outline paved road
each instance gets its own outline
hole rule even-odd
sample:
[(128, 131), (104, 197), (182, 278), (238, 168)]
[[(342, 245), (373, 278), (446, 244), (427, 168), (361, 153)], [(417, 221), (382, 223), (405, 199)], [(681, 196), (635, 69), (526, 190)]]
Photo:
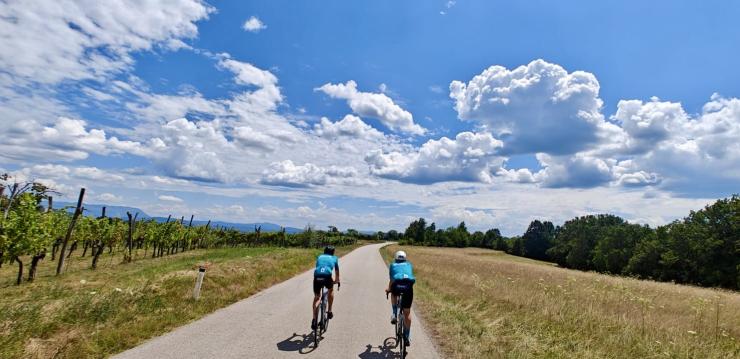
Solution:
[[(318, 348), (314, 348), (310, 338), (310, 306), (312, 297), (311, 272), (304, 273), (230, 306), (217, 311), (201, 319), (118, 355), (114, 358), (358, 358), (362, 359), (399, 358), (394, 342), (393, 327), (390, 323), (390, 304), (386, 299), (383, 290), (387, 284), (387, 269), (378, 251), (382, 244), (361, 247), (341, 258), (340, 263), (342, 286), (340, 291), (335, 294), (334, 312), (335, 316)], [(440, 357), (416, 315), (412, 313), (412, 345), (409, 349), (409, 358), (431, 359)]]

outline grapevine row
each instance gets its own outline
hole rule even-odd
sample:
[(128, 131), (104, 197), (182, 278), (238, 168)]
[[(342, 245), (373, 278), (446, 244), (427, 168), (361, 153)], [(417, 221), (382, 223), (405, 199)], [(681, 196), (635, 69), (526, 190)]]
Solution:
[(0, 207), (4, 213), (0, 219), (0, 267), (5, 263), (14, 263), (18, 265), (16, 283), (20, 285), (24, 279), (24, 267), (28, 267), (26, 280), (31, 282), (35, 279), (39, 263), (46, 258), (57, 263), (57, 276), (65, 270), (65, 261), (74, 255), (90, 258), (90, 269), (97, 269), (101, 256), (122, 254), (122, 263), (130, 263), (143, 258), (155, 258), (200, 249), (248, 246), (268, 246), (316, 248), (330, 244), (338, 246), (354, 244), (361, 235), (356, 231), (340, 232), (333, 226), (330, 231), (316, 231), (309, 227), (301, 233), (288, 234), (283, 227), (279, 232), (263, 232), (260, 226), (255, 226), (254, 232), (245, 232), (230, 228), (212, 226), (210, 221), (204, 225), (193, 225), (193, 215), (188, 222), (183, 215), (178, 221), (170, 216), (163, 223), (154, 219), (138, 219), (138, 213), (127, 213), (127, 219), (106, 216), (104, 207), (99, 216), (84, 215), (84, 188), (80, 193), (77, 207), (72, 214), (65, 208), (53, 209), (52, 190), (38, 183), (8, 184), (9, 175), (2, 175), (0, 185)]

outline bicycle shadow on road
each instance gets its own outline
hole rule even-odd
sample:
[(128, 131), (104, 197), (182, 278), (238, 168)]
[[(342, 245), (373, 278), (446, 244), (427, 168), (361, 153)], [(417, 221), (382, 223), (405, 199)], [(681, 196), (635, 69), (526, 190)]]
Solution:
[(391, 351), (396, 347), (395, 338), (389, 337), (384, 340), (383, 345), (379, 346), (373, 346), (370, 344), (367, 345), (365, 351), (357, 355), (359, 359), (400, 359), (401, 357), (399, 352)]
[(283, 351), (296, 351), (302, 354), (307, 354), (311, 352), (316, 349), (313, 345), (313, 338), (312, 333), (306, 334), (299, 334), (293, 333), (292, 336), (276, 344), (278, 350)]

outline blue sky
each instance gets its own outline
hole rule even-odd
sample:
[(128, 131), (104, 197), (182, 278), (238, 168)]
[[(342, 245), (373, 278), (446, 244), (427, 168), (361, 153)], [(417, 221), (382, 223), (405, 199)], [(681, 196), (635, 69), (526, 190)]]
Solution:
[(463, 220), (473, 229), (501, 228), (505, 234), (519, 234), (534, 217), (559, 222), (580, 214), (611, 212), (637, 222), (659, 226), (715, 199), (737, 193), (740, 176), (740, 73), (737, 69), (740, 6), (734, 2), (621, 1), (617, 2), (559, 1), (325, 1), (179, 1), (145, 4), (60, 2), (57, 8), (33, 1), (0, 3), (0, 111), (2, 126), (0, 168), (22, 179), (44, 180), (72, 199), (80, 185), (89, 188), (89, 202), (138, 206), (154, 215), (187, 215), (240, 222), (265, 221), (300, 227), (307, 224), (364, 229), (403, 229), (412, 218), (423, 216), (445, 227)]

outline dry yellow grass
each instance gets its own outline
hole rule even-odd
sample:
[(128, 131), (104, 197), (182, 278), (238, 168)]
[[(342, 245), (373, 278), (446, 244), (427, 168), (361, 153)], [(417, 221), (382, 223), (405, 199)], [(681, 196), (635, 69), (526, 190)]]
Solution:
[[(638, 280), (558, 268), (551, 264), (512, 256), (492, 250), (412, 247), (403, 247), (413, 264), (418, 281), (415, 290), (418, 307), (437, 338), (441, 348), (449, 358), (527, 358), (536, 357), (561, 358), (740, 358), (740, 293), (736, 292)], [(390, 246), (382, 249), (387, 259), (399, 246)]]

